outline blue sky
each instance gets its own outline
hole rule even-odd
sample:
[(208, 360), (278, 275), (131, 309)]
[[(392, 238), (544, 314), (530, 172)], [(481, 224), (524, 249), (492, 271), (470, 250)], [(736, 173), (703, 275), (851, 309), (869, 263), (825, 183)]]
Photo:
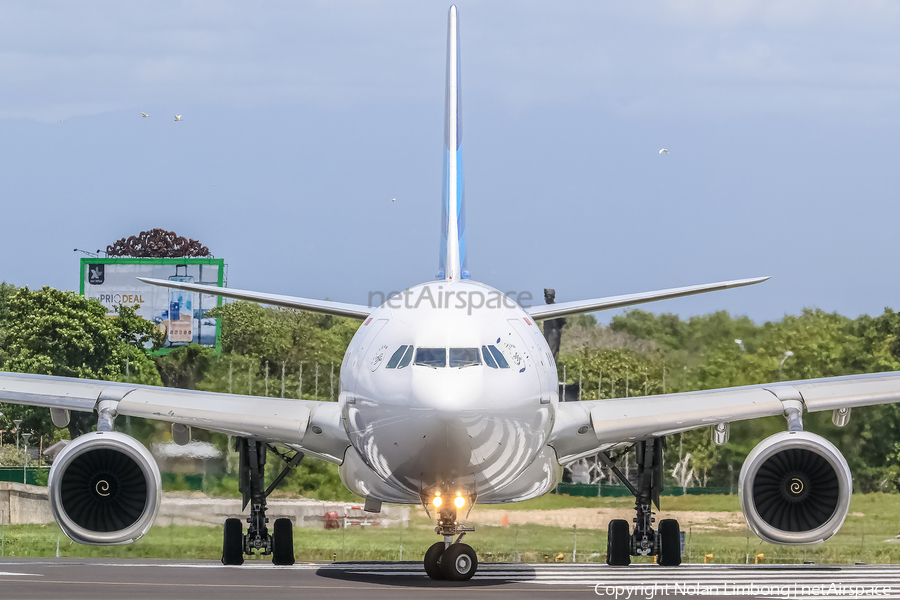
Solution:
[[(896, 146), (900, 131), (900, 5), (889, 2), (485, 2), (460, 2), (464, 138), (470, 269), (473, 277), (504, 290), (557, 289), (561, 301), (762, 275), (774, 277), (760, 286), (649, 305), (652, 310), (691, 315), (722, 309), (763, 321), (812, 306), (853, 316), (900, 305), (895, 244), (900, 213)], [(370, 290), (396, 290), (432, 278), (437, 269), (447, 2), (406, 2), (169, 2), (146, 5), (112, 2), (5, 2), (0, 8), (0, 167), (6, 225), (0, 238), (0, 278), (19, 285), (78, 288), (78, 248), (94, 250), (145, 229), (160, 226), (200, 240), (229, 264), (229, 286), (364, 304)]]

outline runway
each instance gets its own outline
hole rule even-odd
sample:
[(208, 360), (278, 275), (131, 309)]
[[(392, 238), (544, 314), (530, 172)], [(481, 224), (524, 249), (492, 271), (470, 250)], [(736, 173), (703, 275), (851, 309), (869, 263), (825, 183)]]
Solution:
[(287, 567), (276, 567), (267, 562), (251, 561), (240, 567), (226, 567), (214, 561), (162, 561), (66, 559), (0, 560), (0, 597), (14, 599), (189, 598), (193, 600), (265, 599), (272, 598), (387, 599), (419, 598), (423, 593), (452, 593), (460, 597), (497, 599), (563, 597), (655, 598), (659, 596), (682, 597), (695, 596), (741, 598), (794, 598), (803, 600), (862, 597), (900, 599), (900, 566), (740, 565), (686, 565), (669, 569), (648, 564), (620, 567), (591, 564), (482, 564), (472, 581), (464, 583), (435, 582), (427, 578), (420, 563), (305, 563)]

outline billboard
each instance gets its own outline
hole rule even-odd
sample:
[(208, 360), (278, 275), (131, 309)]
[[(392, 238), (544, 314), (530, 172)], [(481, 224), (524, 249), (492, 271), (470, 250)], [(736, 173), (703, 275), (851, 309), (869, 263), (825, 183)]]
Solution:
[(80, 292), (85, 297), (99, 300), (108, 309), (108, 314), (114, 315), (117, 305), (139, 305), (137, 315), (156, 324), (165, 336), (164, 348), (172, 348), (194, 343), (219, 349), (219, 320), (206, 316), (206, 312), (222, 303), (222, 297), (148, 285), (138, 281), (137, 276), (205, 284), (222, 287), (224, 282), (224, 260), (209, 258), (81, 258)]

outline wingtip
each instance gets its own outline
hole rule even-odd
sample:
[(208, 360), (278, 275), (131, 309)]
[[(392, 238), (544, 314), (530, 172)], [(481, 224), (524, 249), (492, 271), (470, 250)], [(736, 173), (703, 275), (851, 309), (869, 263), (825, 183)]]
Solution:
[(757, 277), (740, 280), (740, 285), (751, 285), (761, 283), (769, 280), (772, 276), (760, 276), (762, 277)]

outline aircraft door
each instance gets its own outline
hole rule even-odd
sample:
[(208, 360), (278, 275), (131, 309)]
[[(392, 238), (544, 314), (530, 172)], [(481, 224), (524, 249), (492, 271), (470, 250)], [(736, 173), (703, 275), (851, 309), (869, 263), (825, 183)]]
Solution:
[(357, 384), (361, 377), (366, 377), (369, 373), (369, 369), (364, 369), (361, 367), (369, 361), (373, 360), (371, 351), (378, 335), (387, 323), (389, 319), (379, 319), (370, 324), (371, 329), (363, 336), (358, 348), (357, 347), (350, 358), (351, 364), (350, 368), (353, 384), (350, 391), (357, 392)]
[(549, 385), (547, 379), (547, 373), (546, 366), (543, 364), (545, 360), (542, 356), (541, 350), (535, 342), (533, 337), (523, 323), (518, 319), (508, 319), (510, 324), (521, 339), (525, 346), (525, 359), (530, 366), (537, 371), (540, 384), (541, 403), (544, 403), (545, 399), (549, 402)]

